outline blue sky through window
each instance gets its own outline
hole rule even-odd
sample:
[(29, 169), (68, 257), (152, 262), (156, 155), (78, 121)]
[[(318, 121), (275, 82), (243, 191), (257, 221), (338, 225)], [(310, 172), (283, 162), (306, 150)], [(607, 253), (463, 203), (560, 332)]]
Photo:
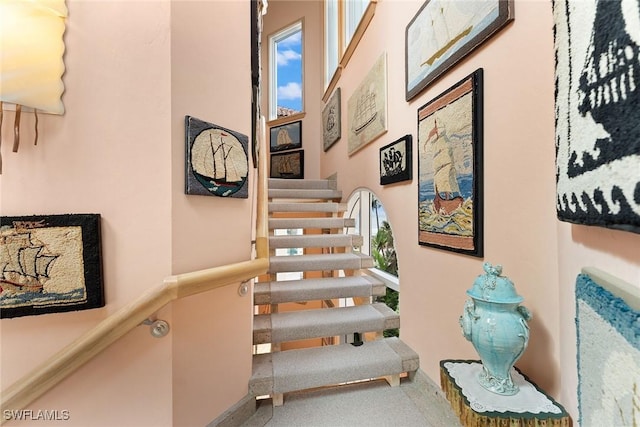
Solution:
[(302, 29), (283, 39), (277, 43), (277, 106), (289, 108), (298, 111), (302, 111)]

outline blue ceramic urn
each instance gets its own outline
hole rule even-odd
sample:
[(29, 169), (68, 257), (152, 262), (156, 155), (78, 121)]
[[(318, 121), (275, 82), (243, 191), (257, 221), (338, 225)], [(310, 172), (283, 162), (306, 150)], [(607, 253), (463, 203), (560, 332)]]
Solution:
[(483, 368), (478, 377), (479, 383), (487, 390), (502, 395), (515, 395), (519, 390), (512, 380), (511, 371), (513, 366), (523, 353), (528, 345), (529, 335), (528, 320), (532, 319), (530, 311), (520, 304), (524, 299), (516, 293), (513, 283), (506, 277), (501, 276), (502, 269), (500, 265), (493, 266), (485, 262), (483, 266), (485, 274), (478, 276), (471, 289), (467, 290), (468, 298), (459, 321), (465, 338), (472, 342), (481, 359)]

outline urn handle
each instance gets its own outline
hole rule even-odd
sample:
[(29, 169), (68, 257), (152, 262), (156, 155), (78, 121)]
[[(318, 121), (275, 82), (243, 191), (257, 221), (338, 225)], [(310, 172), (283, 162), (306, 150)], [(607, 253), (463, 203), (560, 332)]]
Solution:
[(522, 316), (524, 320), (528, 322), (533, 317), (529, 309), (528, 310), (525, 306), (519, 305), (517, 308), (518, 313)]
[(469, 341), (473, 340), (472, 339), (472, 324), (479, 318), (475, 312), (475, 304), (471, 299), (467, 299), (465, 303), (463, 313), (459, 319), (459, 323), (461, 327), (463, 336)]

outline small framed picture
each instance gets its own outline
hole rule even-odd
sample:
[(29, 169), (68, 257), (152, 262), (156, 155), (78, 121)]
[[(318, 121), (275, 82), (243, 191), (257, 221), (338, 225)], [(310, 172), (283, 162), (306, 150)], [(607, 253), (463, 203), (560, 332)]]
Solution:
[(270, 168), (270, 177), (273, 178), (298, 179), (304, 179), (304, 150), (298, 150), (289, 152), (273, 154), (271, 155)]
[(302, 142), (301, 136), (302, 128), (302, 121), (299, 120), (294, 122), (276, 126), (270, 127), (270, 151), (275, 152), (293, 149), (302, 148)]
[(341, 91), (338, 87), (325, 106), (322, 112), (323, 138), (323, 148), (325, 152), (341, 138)]
[(403, 181), (412, 180), (412, 135), (406, 135), (401, 138), (381, 148), (380, 149), (380, 184), (385, 185)]

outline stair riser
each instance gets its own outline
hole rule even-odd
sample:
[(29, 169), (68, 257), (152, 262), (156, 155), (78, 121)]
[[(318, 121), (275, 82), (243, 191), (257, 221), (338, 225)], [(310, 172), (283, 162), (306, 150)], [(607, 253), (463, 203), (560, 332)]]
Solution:
[(294, 329), (290, 329), (285, 332), (280, 332), (276, 330), (258, 330), (253, 332), (253, 344), (278, 343), (315, 338), (330, 337), (351, 334), (355, 332), (363, 333), (368, 332), (380, 332), (384, 330), (395, 329), (400, 328), (400, 321), (399, 316), (388, 319), (381, 319), (378, 326), (357, 321), (351, 322), (345, 322), (339, 325), (336, 325), (324, 327), (320, 325), (304, 326)]
[(294, 302), (355, 297), (381, 296), (386, 294), (386, 286), (380, 281), (368, 276), (354, 276), (350, 277), (344, 277), (308, 279), (279, 282), (259, 282), (254, 285), (254, 304), (275, 304), (287, 302)]
[(404, 372), (415, 372), (419, 365), (418, 355), (395, 337), (378, 341), (368, 342), (358, 348), (348, 344), (311, 349), (295, 350), (254, 356), (254, 367), (249, 389), (253, 395), (262, 395), (288, 392), (338, 384), (343, 382), (375, 378), (391, 375), (398, 375)]
[[(291, 260), (287, 260), (288, 257), (272, 257), (270, 263), (269, 273), (295, 272), (318, 271), (356, 270), (367, 268), (372, 268), (374, 265), (373, 261), (367, 262), (367, 259), (357, 259), (334, 261), (333, 260), (308, 262), (302, 261), (292, 262)], [(276, 258), (284, 258), (281, 260)]]
[(342, 298), (360, 297), (364, 298), (372, 296), (384, 296), (387, 288), (383, 285), (374, 287), (365, 287), (337, 288), (333, 289), (331, 288), (313, 289), (305, 291), (295, 292), (288, 292), (284, 290), (280, 292), (273, 292), (262, 294), (254, 294), (254, 305), (277, 304), (291, 302), (296, 302), (320, 300), (326, 300)]
[(400, 327), (399, 315), (382, 303), (377, 303), (357, 306), (328, 308), (258, 315), (254, 316), (254, 344), (294, 341), (309, 338), (316, 338), (343, 335), (358, 332), (379, 332)]
[(341, 213), (347, 211), (347, 205), (342, 203), (282, 203), (284, 202), (278, 203), (273, 202), (268, 204), (268, 209), (270, 213), (279, 212), (305, 212), (328, 213)]
[(310, 200), (334, 200), (338, 201), (342, 199), (342, 194), (340, 191), (332, 190), (324, 190), (320, 189), (316, 190), (292, 189), (269, 189), (268, 195), (269, 199), (273, 199)]
[(311, 235), (289, 236), (274, 236), (269, 239), (269, 247), (274, 249), (279, 248), (333, 248), (356, 247), (362, 246), (363, 242), (362, 236), (335, 234), (326, 234), (322, 235)]
[(322, 180), (300, 179), (282, 179), (272, 178), (268, 180), (268, 188), (271, 189), (328, 189), (335, 190), (337, 187), (337, 182), (334, 180)]
[(279, 218), (275, 219), (269, 219), (268, 224), (270, 230), (279, 229), (340, 229), (348, 227), (355, 227), (355, 219), (343, 218), (312, 218), (298, 219)]

